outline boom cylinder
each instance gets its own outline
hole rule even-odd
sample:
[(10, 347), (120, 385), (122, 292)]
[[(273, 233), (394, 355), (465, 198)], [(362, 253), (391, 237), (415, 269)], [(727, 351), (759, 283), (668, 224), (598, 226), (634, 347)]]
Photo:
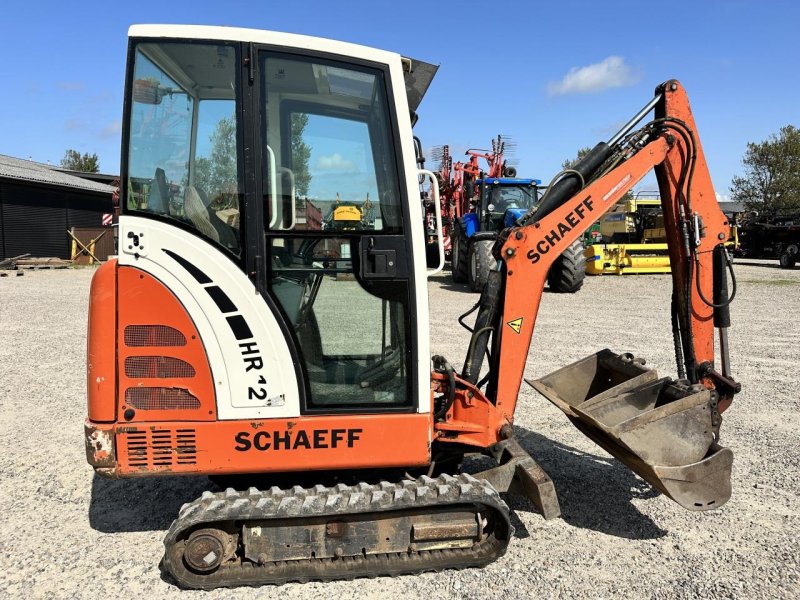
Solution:
[(479, 312), (476, 318), (468, 351), (463, 367), (462, 378), (474, 384), (478, 381), (483, 361), (489, 342), (491, 333), (496, 333), (497, 323), (500, 307), (500, 292), (502, 284), (500, 271), (491, 271), (481, 296)]
[(719, 334), (719, 346), (722, 375), (730, 378), (730, 357), (727, 330), (731, 323), (729, 306), (730, 302), (726, 269), (729, 258), (725, 246), (721, 244), (714, 248), (713, 255), (713, 284), (714, 326), (718, 328)]
[(523, 218), (520, 225), (536, 222), (554, 210), (573, 196), (582, 188), (582, 184), (590, 180), (601, 166), (611, 157), (617, 145), (663, 98), (663, 93), (658, 93), (641, 109), (614, 135), (606, 142), (599, 143), (573, 166), (571, 170), (580, 173), (580, 177), (575, 173), (569, 173), (553, 185), (546, 194), (541, 204), (533, 215), (528, 218)]
[(546, 194), (541, 203), (529, 220), (525, 220), (523, 224), (532, 223), (540, 220), (578, 193), (583, 186), (583, 182), (590, 180), (600, 167), (613, 154), (613, 147), (604, 142), (600, 142), (570, 169), (579, 173), (580, 177), (575, 173), (569, 173), (554, 184)]

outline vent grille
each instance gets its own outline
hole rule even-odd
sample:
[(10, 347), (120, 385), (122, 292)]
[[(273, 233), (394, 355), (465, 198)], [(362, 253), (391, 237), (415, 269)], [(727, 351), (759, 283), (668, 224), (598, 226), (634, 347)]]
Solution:
[(125, 433), (129, 467), (141, 468), (168, 467), (183, 465), (195, 465), (197, 457), (196, 434), (195, 429), (180, 429), (176, 430), (150, 430)]
[(195, 371), (191, 364), (177, 358), (162, 356), (132, 356), (125, 359), (125, 373), (127, 377), (134, 378), (191, 378), (195, 376)]
[(187, 342), (185, 336), (178, 330), (168, 326), (162, 325), (129, 325), (125, 327), (124, 334), (125, 345), (129, 347), (137, 347), (154, 346), (167, 347), (185, 346)]
[(126, 404), (138, 410), (188, 410), (201, 408), (199, 399), (186, 390), (179, 388), (153, 387), (135, 387), (126, 389), (125, 396)]

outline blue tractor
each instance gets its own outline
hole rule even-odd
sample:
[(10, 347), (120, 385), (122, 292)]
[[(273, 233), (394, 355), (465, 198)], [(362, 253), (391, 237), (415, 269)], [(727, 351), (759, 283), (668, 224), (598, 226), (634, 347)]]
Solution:
[[(452, 238), (452, 274), (454, 282), (467, 282), (473, 291), (481, 291), (487, 281), (489, 272), (495, 267), (497, 262), (492, 255), (492, 248), (499, 232), (505, 228), (513, 226), (514, 222), (532, 209), (537, 207), (541, 198), (540, 180), (511, 177), (483, 177), (478, 179), (465, 181), (465, 196), (471, 199), (471, 210), (456, 221)], [(585, 275), (584, 241), (579, 240), (558, 258), (548, 274), (548, 286), (553, 292), (574, 293), (582, 286)], [(508, 174), (515, 174), (513, 168), (506, 168)]]

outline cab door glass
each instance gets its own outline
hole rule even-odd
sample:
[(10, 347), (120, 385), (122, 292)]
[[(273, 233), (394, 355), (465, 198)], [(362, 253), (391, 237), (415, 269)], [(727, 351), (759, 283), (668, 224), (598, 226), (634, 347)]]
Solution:
[(278, 303), (293, 331), (309, 391), (304, 409), (324, 412), (413, 410), (412, 375), (413, 353), (409, 284), (409, 261), (403, 245), (402, 203), (386, 83), (382, 69), (345, 64), (326, 59), (262, 52), (260, 58), (261, 176), (269, 266), (267, 288)]
[(393, 148), (383, 73), (379, 70), (346, 68), (312, 60), (276, 55), (263, 59), (262, 112), (263, 190), (268, 229), (275, 231), (323, 230), (328, 231), (378, 231), (398, 233), (402, 230), (399, 184)]
[(410, 328), (407, 307), (408, 295), (406, 282), (374, 283), (370, 285), (358, 280), (353, 271), (353, 243), (351, 238), (325, 237), (283, 237), (271, 239), (270, 292), (276, 298), (294, 330), (302, 357), (310, 392), (309, 407), (320, 409), (407, 406), (411, 404), (408, 370)]
[(383, 230), (383, 225), (378, 204), (378, 187), (367, 122), (310, 113), (292, 113), (293, 135), (300, 141), (300, 145), (308, 154), (308, 168), (298, 188), (301, 192), (301, 202), (307, 205), (309, 201), (316, 204), (325, 210), (323, 222), (327, 230)]

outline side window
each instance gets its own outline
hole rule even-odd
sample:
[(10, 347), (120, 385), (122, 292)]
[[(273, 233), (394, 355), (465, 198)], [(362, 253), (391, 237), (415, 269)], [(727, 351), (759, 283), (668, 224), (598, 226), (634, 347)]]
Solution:
[(192, 184), (208, 210), (224, 223), (238, 232), (240, 225), (239, 194), (240, 190), (238, 176), (236, 133), (235, 100), (201, 100), (199, 104), (197, 123), (197, 137)]
[(125, 204), (126, 211), (154, 214), (182, 223), (235, 254), (240, 253), (239, 218), (240, 186), (238, 175), (237, 123), (235, 113), (236, 77), (236, 47), (225, 45), (170, 43), (142, 43), (137, 46), (134, 67), (127, 170), (128, 174)]

